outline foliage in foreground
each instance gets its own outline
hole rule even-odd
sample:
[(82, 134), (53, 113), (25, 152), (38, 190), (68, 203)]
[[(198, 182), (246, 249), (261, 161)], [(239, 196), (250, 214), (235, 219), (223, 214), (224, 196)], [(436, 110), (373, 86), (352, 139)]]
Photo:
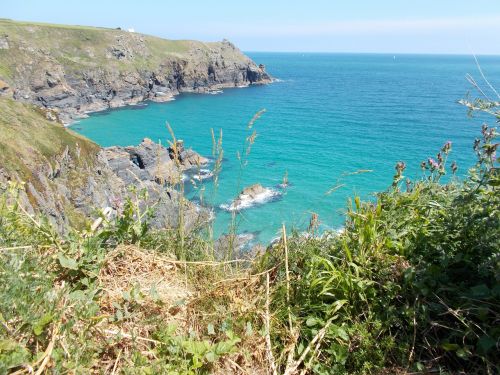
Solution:
[[(284, 372), (294, 366), (293, 358), (302, 358), (301, 365), (318, 374), (341, 373), (373, 373), (384, 369), (440, 372), (495, 373), (500, 370), (500, 282), (500, 176), (496, 154), (496, 129), (483, 125), (481, 138), (473, 144), (479, 161), (466, 180), (442, 184), (438, 181), (446, 172), (446, 159), (451, 149), (451, 143), (445, 144), (435, 160), (431, 158), (421, 164), (425, 177), (416, 183), (403, 178), (404, 162), (397, 163), (392, 189), (378, 195), (375, 202), (361, 202), (357, 197), (348, 209), (345, 228), (339, 235), (314, 239), (296, 237), (288, 243), (287, 254), (280, 247), (264, 256), (262, 268), (274, 270), (275, 291), (272, 297), (277, 329), (281, 333), (275, 336), (274, 346), (286, 350), (278, 359), (278, 364)], [(288, 281), (285, 267), (279, 266), (288, 255), (289, 261)]]
[[(150, 232), (147, 224), (148, 210), (141, 212), (136, 200), (129, 200), (122, 215), (97, 231), (72, 231), (63, 238), (52, 229), (46, 220), (28, 215), (16, 202), (14, 185), (0, 200), (0, 373), (29, 373), (32, 369), (57, 373), (207, 373), (214, 372), (346, 374), (428, 372), (455, 373), (495, 373), (499, 371), (500, 309), (500, 204), (496, 128), (482, 127), (482, 138), (473, 145), (479, 161), (466, 180), (441, 183), (451, 145), (447, 143), (435, 159), (422, 163), (424, 179), (412, 182), (404, 178), (405, 163), (397, 163), (393, 186), (374, 201), (363, 202), (357, 197), (348, 207), (344, 231), (316, 237), (313, 224), (309, 236), (297, 234), (274, 245), (253, 261), (253, 267), (242, 269), (231, 263), (218, 263), (206, 258), (210, 244), (194, 232), (182, 239), (182, 249), (189, 249), (189, 262), (178, 262), (173, 254), (179, 254), (179, 234), (174, 231)], [(469, 108), (491, 111), (496, 108), (476, 101)]]

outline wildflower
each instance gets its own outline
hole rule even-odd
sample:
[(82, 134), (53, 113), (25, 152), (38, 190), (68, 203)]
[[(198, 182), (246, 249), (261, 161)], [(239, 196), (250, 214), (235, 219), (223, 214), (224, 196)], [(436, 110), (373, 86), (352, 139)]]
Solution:
[(440, 165), (443, 164), (443, 158), (441, 153), (440, 151), (437, 155), (437, 158)]
[(441, 150), (444, 154), (448, 155), (448, 154), (451, 150), (452, 143), (451, 141), (447, 141), (443, 146)]
[(412, 183), (410, 179), (408, 178), (407, 177), (405, 182), (406, 184), (406, 188), (407, 192), (411, 192), (412, 189), (411, 188)]
[(400, 161), (395, 165), (396, 173), (393, 178), (393, 181), (392, 186), (396, 188), (398, 184), (402, 179), (403, 178), (402, 173), (405, 169), (406, 168), (406, 164), (404, 162)]
[(421, 169), (424, 171), (427, 169), (427, 165), (425, 161), (422, 161), (420, 164)]
[(429, 158), (428, 161), (431, 171), (433, 171), (439, 168), (439, 165), (433, 158)]
[(454, 162), (451, 165), (451, 169), (453, 174), (455, 174), (458, 168), (456, 161), (452, 161)]
[(396, 164), (395, 168), (397, 172), (401, 172), (405, 170), (406, 168), (406, 164), (403, 162), (401, 161)]
[(477, 152), (479, 149), (480, 143), (480, 139), (476, 138), (474, 141), (473, 149)]

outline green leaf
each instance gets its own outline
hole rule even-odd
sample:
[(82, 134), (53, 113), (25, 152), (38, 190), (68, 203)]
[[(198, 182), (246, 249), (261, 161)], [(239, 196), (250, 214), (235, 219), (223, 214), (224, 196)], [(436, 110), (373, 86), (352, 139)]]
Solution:
[(124, 291), (122, 294), (122, 298), (126, 301), (131, 301), (132, 298), (131, 295), (130, 291)]
[(68, 295), (68, 296), (70, 300), (75, 302), (78, 301), (82, 301), (86, 300), (87, 295), (84, 291), (80, 290), (76, 290), (72, 292)]
[(33, 324), (33, 330), (34, 334), (38, 336), (41, 335), (44, 330), (45, 326), (49, 324), (53, 320), (53, 316), (51, 314), (47, 313), (44, 315)]
[(318, 324), (320, 321), (320, 320), (314, 317), (310, 317), (306, 320), (306, 324), (308, 327), (312, 327), (318, 325)]
[(344, 299), (345, 300), (338, 300), (333, 303), (329, 312), (329, 315), (333, 315), (341, 309), (348, 301)]
[(0, 353), (5, 352), (7, 352), (15, 350), (19, 345), (16, 341), (8, 339), (4, 340), (0, 340)]
[(441, 348), (442, 348), (447, 351), (455, 351), (461, 348), (460, 347), (458, 344), (448, 343), (443, 343), (445, 344), (441, 344)]
[(206, 358), (208, 362), (212, 363), (216, 361), (217, 357), (215, 353), (211, 351), (209, 352), (205, 355), (205, 359)]
[(76, 260), (69, 258), (68, 258), (61, 253), (58, 253), (58, 259), (60, 263), (61, 267), (68, 269), (74, 270), (78, 270), (78, 264)]
[(470, 288), (471, 292), (473, 297), (477, 298), (481, 298), (488, 297), (490, 294), (490, 290), (485, 284), (481, 284)]
[(486, 355), (494, 346), (495, 348), (496, 342), (491, 337), (487, 335), (482, 335), (479, 339), (477, 343), (477, 347), (479, 354), (484, 355)]
[(161, 303), (161, 298), (155, 286), (152, 286), (150, 289), (149, 295), (153, 302), (157, 303)]
[(208, 335), (215, 335), (215, 332), (214, 325), (210, 323), (207, 327)]

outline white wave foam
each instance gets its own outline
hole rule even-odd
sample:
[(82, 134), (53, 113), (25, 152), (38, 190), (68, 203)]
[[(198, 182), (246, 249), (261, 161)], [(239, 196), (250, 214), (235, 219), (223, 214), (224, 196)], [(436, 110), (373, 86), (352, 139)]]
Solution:
[(272, 189), (266, 188), (262, 193), (256, 194), (253, 198), (249, 195), (245, 194), (240, 194), (237, 199), (232, 202), (228, 204), (221, 204), (220, 207), (222, 209), (230, 212), (234, 211), (238, 211), (250, 208), (256, 205), (263, 204), (273, 200), (281, 196), (281, 192)]
[(208, 169), (201, 169), (200, 168), (199, 173), (193, 175), (192, 177), (194, 180), (201, 181), (207, 179), (212, 178), (214, 175), (212, 171)]
[(208, 93), (206, 94), (215, 95), (222, 94), (223, 92), (223, 90), (212, 90), (205, 93)]

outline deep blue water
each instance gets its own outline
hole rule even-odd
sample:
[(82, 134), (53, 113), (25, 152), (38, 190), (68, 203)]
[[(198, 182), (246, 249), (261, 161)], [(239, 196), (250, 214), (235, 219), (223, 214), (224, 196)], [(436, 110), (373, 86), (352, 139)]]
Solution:
[[(216, 208), (232, 199), (242, 187), (255, 183), (274, 188), (281, 181), (286, 170), (291, 184), (280, 199), (242, 211), (238, 216), (238, 230), (258, 233), (258, 240), (267, 241), (274, 237), (283, 222), (300, 230), (307, 227), (312, 212), (318, 213), (322, 229), (341, 227), (347, 199), (357, 194), (368, 199), (373, 192), (384, 190), (391, 184), (395, 162), (402, 160), (408, 165), (405, 175), (412, 178), (421, 177), (419, 162), (435, 155), (447, 140), (454, 142), (450, 160), (456, 160), (462, 175), (475, 162), (471, 144), (480, 131), (481, 119), (468, 119), (465, 109), (456, 102), (473, 90), (464, 77), (469, 72), (484, 86), (472, 56), (266, 53), (250, 53), (255, 62), (265, 64), (269, 73), (281, 81), (270, 85), (226, 90), (220, 95), (185, 94), (168, 103), (150, 103), (142, 109), (130, 107), (95, 114), (74, 125), (73, 129), (87, 136), (103, 146), (138, 144), (145, 136), (165, 143), (169, 136), (165, 126), (166, 120), (170, 123), (178, 138), (182, 138), (188, 146), (207, 156), (212, 155), (210, 129), (223, 129), (224, 162), (219, 186), (213, 199), (211, 182), (206, 183), (205, 199)], [(244, 138), (250, 133), (245, 126), (253, 114), (263, 108), (268, 110), (254, 125), (258, 135), (240, 179), (240, 170), (236, 152), (243, 149)], [(484, 72), (494, 86), (500, 88), (500, 57), (484, 56), (479, 59)], [(217, 208), (215, 226), (216, 235), (226, 231), (232, 215)], [(329, 195), (324, 194), (338, 184), (344, 185)], [(358, 170), (369, 170), (373, 172), (347, 175)], [(200, 190), (190, 189), (190, 197), (198, 195)]]

